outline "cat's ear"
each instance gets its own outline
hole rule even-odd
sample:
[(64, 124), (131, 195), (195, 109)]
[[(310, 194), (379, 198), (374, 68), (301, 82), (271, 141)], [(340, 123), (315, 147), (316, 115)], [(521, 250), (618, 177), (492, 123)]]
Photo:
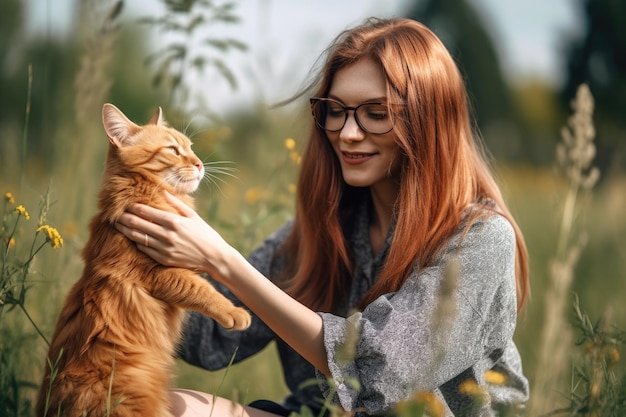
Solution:
[(129, 144), (129, 140), (140, 128), (140, 127), (128, 119), (118, 108), (111, 104), (107, 103), (103, 105), (102, 114), (102, 118), (105, 131), (111, 144), (119, 148)]
[(157, 110), (153, 116), (147, 124), (163, 125), (164, 123), (162, 108), (159, 106)]

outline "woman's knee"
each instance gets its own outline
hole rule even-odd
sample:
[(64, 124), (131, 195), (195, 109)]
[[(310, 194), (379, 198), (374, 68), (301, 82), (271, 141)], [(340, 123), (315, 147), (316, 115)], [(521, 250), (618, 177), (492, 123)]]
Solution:
[(171, 389), (169, 393), (172, 406), (172, 412), (175, 417), (277, 417), (276, 415), (260, 410), (244, 406), (228, 399), (193, 390), (183, 389)]

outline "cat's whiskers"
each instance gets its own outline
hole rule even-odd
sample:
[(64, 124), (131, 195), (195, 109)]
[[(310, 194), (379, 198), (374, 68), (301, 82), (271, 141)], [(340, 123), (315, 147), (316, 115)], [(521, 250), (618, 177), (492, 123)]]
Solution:
[(197, 129), (187, 135), (191, 140), (192, 138), (200, 133), (201, 133), (213, 130), (209, 128), (197, 128)]
[(189, 120), (186, 125), (182, 126), (182, 125), (184, 122), (185, 121), (181, 121), (181, 127), (180, 131), (185, 135), (188, 137), (192, 137), (187, 133), (187, 131), (192, 124), (197, 115), (193, 115)]
[(195, 115), (191, 117), (191, 118), (187, 123), (186, 125), (182, 126), (182, 122), (180, 131), (188, 137), (188, 138), (193, 139), (193, 137), (199, 134), (199, 133), (206, 132), (212, 130), (211, 128), (203, 128), (199, 127), (197, 128), (192, 132), (188, 133), (189, 128), (193, 125), (192, 124), (197, 117), (201, 117), (199, 115)]
[(202, 181), (207, 183), (215, 187), (223, 194), (222, 190), (219, 183), (225, 184), (226, 182), (221, 176), (226, 176), (237, 179), (238, 177), (233, 173), (237, 171), (235, 167), (227, 166), (224, 164), (234, 164), (229, 161), (217, 161), (215, 162), (203, 162), (203, 164), (205, 171)]
[(217, 162), (202, 162), (205, 169), (205, 173), (223, 175), (238, 179), (234, 172), (237, 172), (237, 168), (229, 166), (221, 165), (219, 164), (232, 163), (233, 162), (225, 161), (219, 161)]

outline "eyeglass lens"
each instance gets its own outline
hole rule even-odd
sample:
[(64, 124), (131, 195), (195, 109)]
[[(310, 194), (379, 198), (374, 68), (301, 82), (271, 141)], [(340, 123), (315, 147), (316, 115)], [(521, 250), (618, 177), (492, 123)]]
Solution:
[(355, 107), (348, 107), (335, 100), (329, 99), (317, 99), (312, 102), (312, 109), (315, 120), (318, 126), (328, 131), (335, 132), (341, 130), (344, 126), (348, 118), (350, 110), (354, 110), (354, 116), (361, 129), (372, 134), (383, 134), (389, 132), (393, 127), (393, 120), (386, 105), (378, 103), (363, 103)]

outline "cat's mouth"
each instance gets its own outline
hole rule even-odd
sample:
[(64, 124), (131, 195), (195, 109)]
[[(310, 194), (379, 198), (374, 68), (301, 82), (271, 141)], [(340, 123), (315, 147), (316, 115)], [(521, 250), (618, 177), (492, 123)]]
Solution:
[(180, 178), (175, 181), (176, 182), (171, 184), (174, 189), (178, 192), (187, 194), (195, 191), (198, 187), (201, 181), (201, 178), (195, 178)]

